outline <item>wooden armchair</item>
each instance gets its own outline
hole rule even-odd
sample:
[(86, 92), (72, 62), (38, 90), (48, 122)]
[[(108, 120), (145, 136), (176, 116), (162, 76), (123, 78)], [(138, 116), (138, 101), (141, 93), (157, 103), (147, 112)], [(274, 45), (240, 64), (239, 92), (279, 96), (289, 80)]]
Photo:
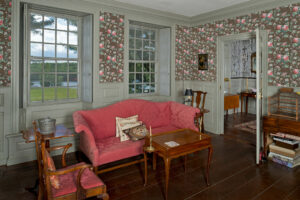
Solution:
[[(72, 146), (72, 144), (68, 144), (64, 146), (46, 147), (46, 143), (37, 129), (34, 126), (36, 138), (36, 144), (38, 160), (39, 170), (39, 194), (38, 199), (42, 199), (44, 196), (44, 199), (74, 199), (78, 200), (96, 196), (105, 200), (107, 200), (110, 198), (106, 192), (106, 186), (98, 176), (94, 174), (92, 166), (82, 162), (68, 167), (67, 168), (65, 159), (67, 150)], [(56, 169), (53, 161), (49, 153), (49, 152), (55, 150), (63, 150), (62, 159), (62, 169)]]
[(195, 118), (195, 122), (199, 129), (199, 132), (204, 132), (204, 114), (209, 112), (210, 111), (204, 108), (205, 104), (206, 96), (207, 92), (199, 91), (192, 91), (192, 98), (191, 105), (193, 108), (195, 103), (196, 105), (196, 107), (200, 109), (200, 113), (197, 114)]

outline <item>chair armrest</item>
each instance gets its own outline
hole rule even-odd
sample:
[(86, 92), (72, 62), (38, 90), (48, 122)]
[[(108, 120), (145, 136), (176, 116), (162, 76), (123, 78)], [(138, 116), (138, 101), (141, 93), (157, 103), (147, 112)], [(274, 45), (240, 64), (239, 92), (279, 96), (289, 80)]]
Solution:
[(66, 167), (67, 166), (66, 163), (65, 156), (66, 158), (66, 153), (68, 150), (72, 145), (70, 142), (69, 144), (65, 145), (50, 147), (46, 149), (50, 152), (51, 151), (53, 151), (63, 149), (62, 158), (61, 157), (62, 167)]
[(76, 166), (72, 168), (65, 169), (61, 169), (54, 171), (47, 170), (46, 173), (48, 176), (57, 175), (55, 176), (59, 175), (62, 175), (72, 172), (83, 169), (90, 168), (92, 171), (93, 167), (89, 164), (83, 163), (81, 164)]

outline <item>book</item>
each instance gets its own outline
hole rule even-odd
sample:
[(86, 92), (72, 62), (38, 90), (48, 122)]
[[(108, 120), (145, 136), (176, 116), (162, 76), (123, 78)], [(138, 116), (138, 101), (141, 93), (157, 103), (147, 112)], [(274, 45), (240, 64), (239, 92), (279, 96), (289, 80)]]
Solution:
[(268, 158), (274, 162), (275, 162), (282, 165), (286, 166), (290, 168), (293, 168), (299, 165), (300, 165), (300, 157), (299, 157), (296, 159), (292, 159), (288, 157), (280, 155), (281, 154), (275, 154), (277, 153), (270, 152)]
[(278, 141), (292, 145), (300, 143), (299, 142), (299, 141), (291, 139), (278, 137), (277, 136), (273, 136), (273, 140)]
[(275, 141), (275, 144), (278, 146), (289, 149), (294, 150), (298, 148), (299, 146), (299, 144), (292, 144), (294, 145), (283, 142), (279, 141)]
[(269, 135), (278, 137), (282, 138), (286, 138), (295, 140), (300, 141), (300, 137), (295, 135), (285, 134), (287, 133), (276, 132), (278, 133), (272, 133)]
[(273, 143), (269, 145), (270, 152), (276, 153), (278, 154), (292, 158), (298, 158), (296, 157), (300, 156), (300, 148), (294, 150), (281, 147), (282, 146), (278, 146)]

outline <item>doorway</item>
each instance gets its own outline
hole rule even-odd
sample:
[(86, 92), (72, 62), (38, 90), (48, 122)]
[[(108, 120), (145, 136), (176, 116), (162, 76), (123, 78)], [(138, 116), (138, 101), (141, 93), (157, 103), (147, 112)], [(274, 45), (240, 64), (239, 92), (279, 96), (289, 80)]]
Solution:
[[(267, 35), (267, 31), (256, 30), (255, 32), (237, 34), (219, 37), (217, 41), (217, 75), (218, 97), (217, 101), (218, 125), (218, 134), (224, 134), (224, 91), (228, 93), (229, 86), (228, 81), (225, 81), (230, 77), (224, 77), (229, 74), (225, 74), (225, 57), (226, 47), (233, 42), (238, 41), (242, 41), (251, 40), (255, 38), (256, 52), (256, 65), (255, 67), (256, 71), (255, 75), (257, 79), (253, 79), (255, 84), (254, 86), (252, 80), (250, 83), (249, 79), (240, 80), (240, 91), (248, 86), (248, 90), (253, 89), (257, 92), (256, 98), (254, 111), (254, 118), (256, 118), (256, 122), (254, 122), (254, 128), (256, 128), (255, 140), (256, 152), (256, 163), (259, 164), (259, 155), (261, 147), (262, 142), (261, 123), (261, 117), (262, 113), (265, 113), (265, 106), (261, 106), (266, 104), (265, 100), (262, 101), (262, 97), (267, 95)], [(241, 105), (240, 105), (236, 112), (239, 112)], [(244, 73), (239, 73), (242, 75)]]

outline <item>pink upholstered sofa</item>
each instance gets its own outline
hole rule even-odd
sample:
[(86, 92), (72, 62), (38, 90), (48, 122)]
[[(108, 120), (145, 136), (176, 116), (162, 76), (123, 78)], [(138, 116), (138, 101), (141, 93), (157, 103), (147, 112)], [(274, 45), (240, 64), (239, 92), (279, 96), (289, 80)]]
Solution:
[(120, 138), (115, 137), (116, 133), (116, 117), (120, 117), (125, 118), (134, 115), (138, 115), (140, 120), (148, 127), (151, 126), (153, 134), (183, 128), (189, 128), (194, 130), (198, 130), (194, 123), (194, 115), (199, 112), (199, 109), (188, 106), (175, 102), (154, 102), (145, 100), (131, 99), (122, 101), (106, 107), (90, 110), (86, 110), (76, 111), (73, 116), (75, 131), (80, 134), (80, 148), (83, 152), (90, 160), (95, 167), (108, 163), (135, 156), (142, 154), (142, 148), (145, 140), (120, 142)]

